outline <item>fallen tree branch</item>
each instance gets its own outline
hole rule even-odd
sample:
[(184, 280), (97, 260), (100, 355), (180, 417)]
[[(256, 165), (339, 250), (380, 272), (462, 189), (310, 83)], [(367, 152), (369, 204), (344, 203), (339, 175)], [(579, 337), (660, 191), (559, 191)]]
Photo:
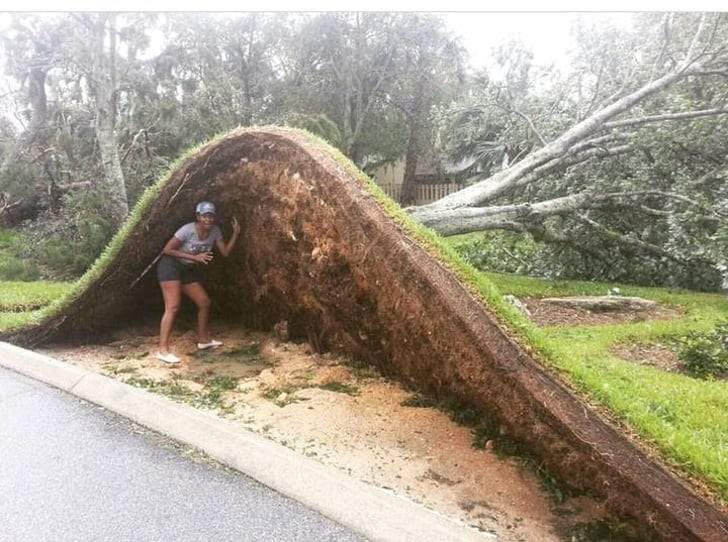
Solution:
[(672, 254), (658, 246), (641, 240), (624, 235), (609, 228), (581, 214), (576, 214), (577, 218), (582, 222), (590, 226), (599, 232), (607, 238), (622, 244), (637, 248), (657, 256), (665, 257), (680, 264), (686, 264), (684, 260)]
[(605, 144), (618, 140), (628, 139), (631, 134), (627, 134), (619, 132), (615, 132), (590, 139), (578, 143), (569, 149), (568, 154), (575, 154), (584, 150), (592, 148), (604, 148)]
[(411, 208), (412, 216), (421, 223), (435, 230), (443, 236), (448, 236), (479, 231), (506, 229), (514, 231), (523, 231), (526, 226), (517, 228), (512, 225), (526, 220), (530, 221), (539, 220), (552, 216), (571, 214), (581, 210), (602, 209), (616, 203), (621, 207), (642, 211), (652, 215), (663, 217), (676, 214), (668, 211), (654, 209), (643, 204), (642, 200), (652, 197), (669, 198), (698, 208), (704, 213), (699, 218), (712, 221), (725, 221), (727, 217), (716, 211), (706, 208), (700, 203), (680, 194), (657, 190), (646, 190), (603, 193), (587, 191), (533, 203), (494, 205), (482, 207), (464, 207), (456, 209), (436, 210), (425, 210), (421, 207)]
[(539, 140), (542, 146), (545, 146), (547, 143), (535, 126), (531, 118), (514, 107), (513, 110), (515, 113), (526, 121), (530, 128)]
[(581, 241), (550, 228), (540, 224), (528, 224), (524, 226), (524, 230), (532, 236), (534, 240), (542, 242), (563, 245), (583, 254), (607, 264), (610, 260), (609, 256), (603, 252), (597, 249), (583, 243)]
[(123, 165), (127, 158), (136, 145), (138, 141), (139, 137), (146, 133), (146, 129), (142, 128), (136, 133), (131, 142), (128, 148), (125, 152), (120, 161)]
[(520, 179), (514, 184), (514, 188), (525, 186), (536, 180), (545, 176), (577, 166), (583, 166), (593, 159), (600, 158), (612, 157), (620, 155), (630, 151), (633, 149), (632, 145), (622, 145), (610, 148), (595, 148), (586, 150), (577, 156), (571, 157), (567, 156), (553, 160), (542, 166)]
[(627, 119), (616, 121), (608, 122), (604, 124), (604, 128), (617, 128), (621, 127), (641, 125), (655, 122), (659, 122), (675, 120), (680, 120), (719, 115), (724, 114), (728, 114), (728, 109), (724, 108), (709, 109), (672, 113)]

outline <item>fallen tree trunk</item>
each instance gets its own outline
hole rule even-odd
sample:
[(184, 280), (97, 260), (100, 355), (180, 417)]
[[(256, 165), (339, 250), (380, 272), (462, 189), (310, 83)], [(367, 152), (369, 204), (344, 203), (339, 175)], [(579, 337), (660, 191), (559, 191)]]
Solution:
[(308, 136), (283, 129), (252, 129), (233, 133), (206, 146), (183, 163), (160, 188), (157, 196), (138, 212), (136, 221), (114, 242), (107, 258), (86, 279), (87, 286), (71, 296), (69, 303), (40, 325), (9, 334), (6, 339), (30, 345), (54, 339), (90, 339), (128, 319), (134, 320), (152, 307), (160, 314), (161, 298), (150, 265), (178, 226), (190, 219), (197, 200), (215, 200), (223, 217), (238, 216), (243, 227), (238, 250), (225, 262), (211, 264), (209, 286), (216, 311), (247, 325), (267, 329), (285, 319), (291, 337), (306, 338), (318, 348), (337, 352), (379, 367), (384, 374), (395, 375), (407, 385), (442, 397), (456, 396), (492, 414), (511, 438), (518, 440), (569, 485), (602, 496), (612, 512), (637, 519), (643, 530), (671, 541), (720, 540), (728, 530), (725, 514), (675, 477), (575, 395), (509, 335), (496, 316), (443, 263), (384, 211), (355, 172)]

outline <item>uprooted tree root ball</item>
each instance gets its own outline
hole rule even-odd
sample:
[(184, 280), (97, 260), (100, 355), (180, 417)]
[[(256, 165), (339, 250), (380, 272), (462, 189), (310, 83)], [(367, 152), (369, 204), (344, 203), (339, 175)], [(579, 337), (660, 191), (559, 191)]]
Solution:
[(728, 533), (724, 513), (686, 486), (573, 395), (506, 332), (493, 315), (449, 269), (386, 213), (364, 184), (327, 147), (302, 132), (272, 128), (239, 130), (210, 143), (185, 160), (158, 189), (157, 198), (144, 200), (136, 219), (84, 289), (39, 325), (14, 332), (8, 339), (30, 345), (62, 338), (82, 341), (104, 332), (130, 315), (159, 310), (159, 296), (152, 263), (176, 228), (188, 220), (196, 202), (205, 198), (217, 202), (223, 218), (238, 217), (243, 227), (239, 247), (224, 263), (215, 262), (210, 269), (209, 291), (219, 314), (252, 328), (270, 329), (279, 321), (287, 320), (290, 337), (306, 338), (316, 349), (337, 352), (379, 367), (382, 372), (435, 396), (457, 396), (494, 415), (508, 434), (539, 456), (547, 467), (572, 486), (602, 496), (615, 513), (632, 517), (667, 540), (720, 540)]

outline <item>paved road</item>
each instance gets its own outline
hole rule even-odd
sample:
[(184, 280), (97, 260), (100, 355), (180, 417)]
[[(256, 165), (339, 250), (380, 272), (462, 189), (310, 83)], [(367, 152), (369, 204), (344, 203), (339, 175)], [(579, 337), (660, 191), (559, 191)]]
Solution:
[(0, 370), (0, 541), (142, 541), (254, 540), (259, 541), (345, 541), (362, 539), (347, 529), (240, 474), (216, 464), (198, 453), (98, 407), (5, 369)]

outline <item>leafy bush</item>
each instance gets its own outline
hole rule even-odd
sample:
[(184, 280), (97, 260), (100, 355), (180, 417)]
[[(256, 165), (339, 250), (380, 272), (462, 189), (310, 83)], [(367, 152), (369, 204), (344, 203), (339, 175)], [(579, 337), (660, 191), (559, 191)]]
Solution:
[(327, 141), (331, 145), (341, 150), (344, 150), (344, 139), (337, 125), (324, 114), (312, 115), (294, 115), (289, 115), (288, 123), (292, 126), (305, 129)]
[(38, 267), (33, 261), (23, 260), (13, 257), (12, 255), (0, 254), (0, 281), (18, 281), (31, 282), (41, 279), (41, 273)]
[(30, 165), (21, 161), (15, 161), (17, 162), (5, 164), (0, 171), (0, 192), (6, 192), (11, 195), (11, 200), (14, 201), (25, 198), (32, 197), (38, 188), (37, 184), (37, 180), (39, 172), (38, 164)]
[(539, 249), (535, 242), (524, 236), (516, 235), (505, 232), (485, 232), (481, 233), (458, 236), (451, 239), (451, 244), (466, 261), (477, 269), (484, 271), (490, 271), (500, 273), (537, 274), (541, 271), (536, 256)]
[(16, 244), (18, 241), (18, 234), (10, 230), (0, 230), (0, 281), (34, 281), (39, 279), (41, 275), (40, 271), (36, 263), (28, 260), (21, 259), (16, 256)]
[(103, 250), (115, 232), (115, 227), (104, 207), (106, 201), (102, 193), (89, 191), (67, 198), (65, 207), (57, 214), (46, 213), (19, 235), (16, 245), (20, 256), (36, 262), (41, 269), (43, 278), (68, 280), (80, 277), (93, 263)]
[(596, 258), (567, 246), (547, 245), (540, 249), (537, 255), (541, 268), (548, 271), (541, 276), (551, 278), (617, 282), (646, 286), (677, 287), (701, 291), (719, 291), (721, 283), (720, 273), (711, 265), (710, 261), (699, 258), (680, 264), (663, 257), (655, 257), (642, 254), (637, 257), (605, 245), (600, 246), (593, 244), (600, 242), (584, 238), (580, 243), (585, 247), (599, 248), (601, 252), (605, 254), (605, 258)]
[(513, 273), (550, 279), (616, 282), (646, 286), (670, 286), (705, 291), (716, 291), (720, 289), (722, 277), (719, 270), (711, 265), (708, 260), (698, 258), (685, 265), (663, 258), (628, 255), (612, 247), (607, 246), (597, 239), (584, 238), (579, 241), (582, 246), (587, 248), (593, 245), (605, 256), (598, 258), (576, 250), (569, 246), (537, 242), (527, 235), (504, 232), (485, 232), (476, 234), (469, 234), (448, 238), (449, 242), (465, 260), (479, 270), (498, 273)]
[(678, 355), (689, 373), (698, 377), (718, 376), (728, 371), (728, 321), (717, 325), (713, 331), (706, 333), (694, 333), (684, 337)]

